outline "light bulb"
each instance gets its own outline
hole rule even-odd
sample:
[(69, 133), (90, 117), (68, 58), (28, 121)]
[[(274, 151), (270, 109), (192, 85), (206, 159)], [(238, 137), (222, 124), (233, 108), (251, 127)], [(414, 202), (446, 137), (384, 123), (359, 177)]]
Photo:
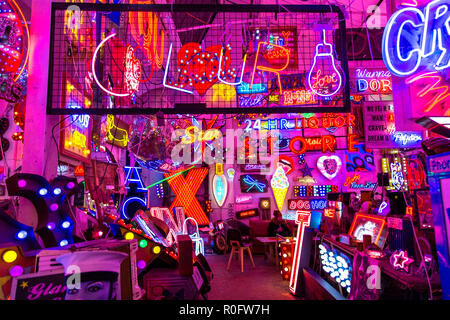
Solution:
[(224, 204), (228, 191), (228, 186), (226, 178), (223, 171), (223, 164), (216, 164), (216, 174), (214, 175), (213, 182), (213, 194), (217, 204), (220, 208)]
[(323, 38), (323, 42), (316, 45), (315, 54), (312, 65), (308, 74), (308, 85), (311, 91), (317, 95), (324, 97), (329, 97), (335, 95), (341, 88), (343, 80), (341, 74), (337, 68), (335, 63), (335, 59), (333, 53), (333, 48), (332, 44), (326, 42), (326, 31), (322, 29)]

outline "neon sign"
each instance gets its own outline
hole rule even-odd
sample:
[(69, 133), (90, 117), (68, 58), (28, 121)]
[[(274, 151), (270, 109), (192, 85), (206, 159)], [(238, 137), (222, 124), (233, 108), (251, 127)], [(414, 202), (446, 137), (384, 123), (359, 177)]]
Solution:
[[(282, 71), (288, 67), (289, 63), (289, 52), (286, 48), (274, 44), (270, 44), (266, 42), (259, 42), (258, 45), (255, 61), (251, 78), (250, 89), (252, 89), (254, 81), (254, 78), (256, 70), (271, 72), (276, 74), (278, 82), (280, 94), (284, 94), (283, 93), (281, 82), (280, 71)], [(286, 61), (285, 65), (284, 65), (277, 69), (264, 66), (258, 64), (258, 59), (260, 55), (259, 54), (263, 45), (265, 49), (268, 45), (271, 48), (278, 48), (286, 52)]]
[(420, 146), (421, 141), (423, 141), (423, 136), (421, 132), (405, 132), (397, 131), (392, 134), (393, 143), (394, 142), (397, 146), (405, 148), (407, 147), (411, 148), (412, 147)]
[(345, 183), (344, 181), (344, 186), (345, 186), (352, 189), (372, 189), (376, 187), (377, 185), (377, 183), (368, 182), (364, 183), (358, 183), (361, 177), (359, 174), (354, 174), (353, 177), (347, 177)]
[(296, 199), (289, 199), (288, 202), (288, 209), (291, 210), (321, 210), (325, 209), (327, 204), (327, 200), (325, 199), (314, 199), (310, 200)]
[(289, 183), (288, 179), (284, 170), (280, 165), (276, 170), (271, 180), (271, 185), (277, 205), (278, 208), (281, 212), (283, 206), (286, 195), (289, 187)]
[[(315, 54), (312, 65), (308, 74), (308, 87), (316, 94), (323, 97), (329, 97), (335, 95), (341, 88), (343, 80), (341, 75), (336, 66), (333, 52), (334, 52), (332, 44), (326, 42), (326, 29), (322, 31), (322, 43), (317, 44), (315, 50)], [(329, 65), (332, 70), (328, 73), (322, 72), (322, 69), (317, 69), (317, 65), (322, 65), (321, 61), (325, 61), (324, 63)], [(328, 51), (324, 48), (324, 47), (328, 47)], [(324, 52), (319, 52), (321, 48)], [(313, 70), (317, 70), (315, 72), (313, 74)]]
[(292, 130), (328, 128), (334, 128), (332, 127), (341, 128), (347, 126), (356, 126), (355, 121), (356, 117), (352, 114), (346, 114), (348, 115), (328, 116), (321, 117), (319, 118), (314, 116), (301, 118), (294, 118), (290, 119), (286, 118), (278, 118), (262, 120), (263, 119), (245, 119), (244, 123), (246, 126), (244, 130), (246, 131), (255, 130)]
[(413, 7), (404, 8), (394, 13), (388, 21), (384, 31), (382, 42), (382, 51), (383, 59), (387, 67), (394, 75), (401, 76), (406, 76), (411, 75), (421, 67), (427, 67), (438, 71), (442, 71), (450, 66), (450, 53), (448, 49), (450, 46), (450, 34), (449, 21), (450, 13), (448, 1), (444, 0), (436, 0), (427, 4), (423, 10)]
[(392, 93), (392, 84), (391, 75), (389, 71), (369, 71), (366, 69), (360, 69), (356, 69), (357, 81), (357, 91), (361, 93), (378, 93), (387, 94)]
[(128, 92), (131, 95), (139, 90), (139, 82), (141, 74), (141, 66), (139, 60), (135, 58), (134, 53), (135, 49), (128, 45), (126, 52), (125, 61), (125, 81)]
[(183, 207), (187, 216), (192, 217), (201, 225), (205, 225), (209, 223), (209, 220), (200, 204), (195, 196), (208, 173), (208, 168), (195, 168), (188, 171), (186, 178), (181, 174), (174, 176), (171, 174), (164, 174), (165, 178), (173, 177), (171, 179), (167, 180), (171, 188), (175, 194), (175, 198), (168, 210), (173, 210), (174, 207)]
[(409, 265), (414, 262), (414, 259), (408, 257), (407, 252), (402, 250), (396, 250), (391, 256), (390, 261), (394, 269), (398, 270), (400, 269), (406, 272), (409, 272)]
[(353, 262), (348, 256), (342, 253), (335, 248), (332, 248), (327, 244), (323, 242), (318, 245), (319, 249), (319, 253), (322, 263), (322, 269), (335, 281), (344, 289), (349, 293), (351, 289), (352, 269)]
[(143, 169), (139, 167), (131, 167), (125, 166), (124, 169), (126, 175), (125, 182), (125, 186), (129, 191), (130, 187), (129, 184), (133, 183), (137, 185), (136, 191), (141, 192), (147, 192), (147, 190), (144, 185), (144, 184), (140, 175), (140, 171)]
[(235, 202), (239, 204), (242, 203), (248, 203), (252, 201), (253, 197), (250, 195), (242, 195), (244, 196), (240, 196), (235, 198)]
[(327, 193), (336, 192), (340, 191), (339, 190), (337, 185), (314, 185), (312, 186), (294, 186), (294, 197), (326, 197)]
[(325, 156), (319, 157), (318, 161), (317, 162), (317, 167), (322, 174), (328, 179), (331, 180), (336, 177), (337, 174), (340, 170), (342, 166), (342, 163), (339, 157), (334, 155), (332, 156)]
[(262, 193), (266, 192), (267, 188), (267, 183), (264, 183), (260, 181), (258, 181), (258, 175), (244, 175), (241, 179), (242, 184), (241, 185), (241, 191), (248, 193), (249, 192), (255, 192)]
[[(450, 104), (450, 91), (449, 86), (445, 84), (443, 77), (437, 72), (427, 72), (422, 74), (416, 75), (406, 79), (405, 84), (412, 84), (418, 82), (415, 86), (411, 86), (411, 93), (418, 99), (412, 99), (414, 112), (417, 116), (430, 115), (434, 114), (437, 115), (450, 116), (450, 108), (448, 107)], [(436, 110), (432, 110), (442, 105), (442, 111)]]
[(223, 171), (223, 164), (218, 163), (217, 165), (216, 163), (216, 174), (214, 175), (213, 182), (213, 194), (217, 204), (221, 208), (224, 203), (227, 195), (228, 189), (227, 179), (226, 178)]
[(304, 229), (310, 225), (311, 217), (311, 211), (297, 211), (296, 224), (298, 224), (297, 239), (296, 245), (295, 247), (294, 258), (292, 267), (292, 271), (290, 281), (289, 288), (292, 293), (295, 294), (297, 290), (297, 284), (298, 276), (300, 265), (300, 259), (303, 247)]
[[(90, 116), (86, 114), (81, 114), (79, 115), (73, 115), (70, 117), (71, 119), (72, 124), (76, 125), (78, 127), (83, 130), (87, 129), (89, 125), (90, 120)], [(71, 109), (81, 109), (81, 106), (75, 105), (68, 105), (67, 107)]]
[(266, 101), (264, 95), (260, 94), (253, 94), (249, 96), (241, 96), (243, 95), (238, 96), (238, 106), (241, 107), (258, 107), (264, 105), (265, 101)]

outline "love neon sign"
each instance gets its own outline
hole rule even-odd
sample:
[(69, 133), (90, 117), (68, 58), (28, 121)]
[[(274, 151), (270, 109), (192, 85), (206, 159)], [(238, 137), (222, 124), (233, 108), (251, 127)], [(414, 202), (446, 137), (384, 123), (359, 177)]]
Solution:
[(394, 75), (401, 76), (413, 75), (420, 67), (441, 71), (450, 67), (450, 30), (449, 24), (450, 14), (450, 5), (447, 0), (436, 0), (427, 4), (422, 10), (415, 7), (410, 7), (399, 10), (393, 14), (386, 25), (382, 40), (382, 51), (383, 59), (387, 67)]
[[(341, 75), (335, 64), (333, 45), (326, 42), (326, 30), (322, 30), (322, 42), (316, 45), (315, 54), (311, 68), (308, 74), (308, 84), (311, 90), (316, 94), (323, 97), (329, 97), (338, 93), (341, 88), (343, 80)], [(329, 69), (327, 70), (319, 69), (322, 64), (328, 65)]]

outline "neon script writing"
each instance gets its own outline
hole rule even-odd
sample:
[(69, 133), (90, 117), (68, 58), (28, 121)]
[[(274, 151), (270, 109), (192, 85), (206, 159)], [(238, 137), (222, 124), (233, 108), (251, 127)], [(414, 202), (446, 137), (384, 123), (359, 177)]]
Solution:
[(200, 130), (197, 126), (192, 126), (185, 129), (185, 136), (183, 136), (181, 140), (183, 144), (191, 144), (196, 142), (197, 141), (211, 141), (215, 139), (219, 139), (222, 135), (219, 129), (209, 129), (205, 131)]
[(393, 142), (400, 146), (406, 147), (414, 145), (419, 142), (420, 142), (424, 139), (423, 138), (422, 134), (418, 133), (410, 132), (411, 133), (405, 132), (401, 132), (397, 131), (392, 134), (392, 136)]
[[(315, 49), (315, 54), (311, 68), (308, 75), (308, 84), (312, 91), (316, 94), (323, 97), (330, 97), (336, 94), (341, 88), (342, 82), (342, 77), (336, 66), (333, 52), (334, 52), (332, 44), (326, 42), (326, 30), (322, 30), (322, 42), (318, 44)], [(323, 69), (317, 69), (322, 65), (328, 65), (327, 70)]]
[(450, 2), (447, 0), (437, 0), (431, 2), (422, 10), (415, 7), (410, 7), (402, 9), (393, 14), (389, 20), (385, 28), (382, 41), (382, 49), (383, 59), (387, 67), (394, 75), (401, 76), (407, 76), (412, 74), (417, 71), (420, 67), (427, 67), (439, 71), (443, 70), (450, 67), (450, 30)]

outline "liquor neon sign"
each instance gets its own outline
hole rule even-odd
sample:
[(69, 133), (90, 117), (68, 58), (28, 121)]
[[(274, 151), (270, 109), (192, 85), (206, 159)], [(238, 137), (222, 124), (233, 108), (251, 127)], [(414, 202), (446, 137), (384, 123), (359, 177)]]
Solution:
[(422, 10), (414, 7), (410, 7), (402, 9), (393, 14), (386, 25), (382, 41), (382, 51), (383, 59), (387, 67), (394, 75), (401, 76), (407, 76), (412, 74), (417, 71), (421, 66), (440, 71), (450, 67), (450, 52), (446, 49), (450, 47), (450, 29), (449, 25), (450, 13), (450, 5), (448, 0), (437, 0), (431, 2)]

